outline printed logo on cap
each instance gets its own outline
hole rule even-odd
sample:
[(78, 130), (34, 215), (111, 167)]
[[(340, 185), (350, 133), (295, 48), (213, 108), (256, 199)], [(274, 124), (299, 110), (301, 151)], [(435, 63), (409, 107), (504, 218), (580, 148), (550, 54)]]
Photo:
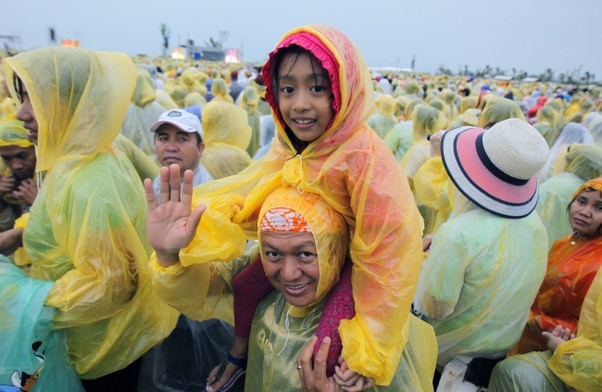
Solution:
[(170, 112), (166, 115), (169, 117), (181, 117), (182, 115), (182, 113), (178, 111), (175, 110)]

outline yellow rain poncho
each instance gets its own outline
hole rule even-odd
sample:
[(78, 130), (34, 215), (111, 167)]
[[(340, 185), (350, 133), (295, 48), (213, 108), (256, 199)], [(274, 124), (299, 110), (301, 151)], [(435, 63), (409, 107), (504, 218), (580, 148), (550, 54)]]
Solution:
[(248, 123), (251, 128), (251, 139), (246, 150), (248, 154), (252, 157), (260, 147), (260, 118), (262, 114), (257, 110), (258, 104), (260, 99), (256, 89), (251, 86), (247, 86), (242, 93), (240, 105), (245, 111), (247, 114)]
[(248, 167), (253, 161), (245, 150), (251, 138), (251, 129), (247, 123), (247, 116), (244, 110), (232, 103), (217, 101), (211, 101), (203, 108), (202, 117), (203, 141), (205, 145), (200, 161), (214, 179), (221, 178), (237, 174)]
[(543, 106), (537, 113), (537, 117), (538, 121), (533, 125), (542, 135), (546, 140), (549, 147), (551, 147), (558, 134), (560, 127), (559, 129), (558, 125), (560, 121), (561, 114), (552, 107), (550, 106)]
[[(441, 157), (436, 157), (428, 160), (422, 165), (415, 175), (413, 183), (416, 199), (419, 205), (425, 205), (425, 215), (430, 212), (427, 220), (425, 217), (425, 226), (424, 233), (427, 234), (435, 233), (441, 224), (445, 223), (451, 213), (451, 206), (449, 198), (449, 188), (450, 184), (449, 177), (444, 168)], [(431, 211), (426, 211), (427, 207)]]
[(505, 98), (495, 96), (487, 99), (485, 106), (480, 115), (478, 126), (480, 128), (490, 127), (492, 123), (496, 123), (507, 119), (514, 118), (520, 119), (526, 122), (525, 116), (518, 104), (512, 100)]
[(166, 110), (179, 109), (179, 107), (176, 103), (172, 98), (168, 92), (162, 89), (157, 89), (155, 90), (156, 94), (156, 102), (157, 102)]
[(156, 95), (154, 83), (147, 70), (137, 66), (137, 82), (129, 104), (121, 130), (122, 134), (136, 145), (145, 153), (150, 156), (154, 156), (155, 154), (153, 135), (149, 130), (152, 125), (165, 110), (160, 104), (155, 101)]
[(2, 62), (12, 96), (16, 96), (13, 80), (18, 76), (27, 90), (38, 124), (38, 153), (36, 169), (43, 181), (23, 234), (23, 244), (31, 265), (29, 273), (32, 278), (55, 282), (44, 304), (59, 310), (53, 320), (53, 328), (66, 330), (70, 358), (80, 376), (85, 379), (97, 378), (125, 367), (167, 336), (175, 325), (177, 313), (157, 299), (151, 289), (148, 259), (151, 249), (146, 236), (146, 202), (139, 178), (128, 159), (111, 145), (118, 134), (136, 81), (135, 69), (130, 58), (124, 54), (92, 51), (76, 48), (49, 47), (22, 53)]
[(492, 392), (497, 392), (513, 390), (524, 390), (544, 392), (567, 391), (569, 387), (579, 391), (602, 391), (602, 274), (599, 270), (585, 297), (580, 314), (577, 337), (560, 344), (554, 351), (534, 352), (522, 355), (513, 356), (503, 361), (494, 368), (488, 390)]
[(229, 93), (229, 89), (226, 82), (224, 78), (214, 78), (211, 87), (211, 92), (214, 96), (213, 100), (226, 102), (233, 103), (233, 99)]
[(401, 162), (401, 165), (410, 179), (413, 179), (418, 170), (426, 161), (432, 157), (430, 151), (430, 143), (427, 139), (427, 136), (432, 135), (441, 130), (446, 129), (447, 121), (443, 113), (435, 108), (423, 104), (416, 106), (412, 113), (413, 139), (413, 144), (407, 152)]
[(383, 94), (376, 99), (376, 112), (369, 117), (367, 121), (368, 125), (384, 140), (387, 134), (398, 122), (394, 114), (396, 106), (396, 101), (391, 95)]
[(267, 97), (275, 112), (276, 136), (267, 155), (237, 176), (204, 184), (195, 189), (195, 203), (210, 203), (190, 247), (180, 251), (180, 261), (185, 265), (218, 259), (229, 260), (240, 255), (247, 243), (243, 230), (250, 236), (255, 236), (257, 212), (269, 193), (283, 185), (296, 188), (301, 192), (317, 193), (344, 215), (353, 230), (350, 252), (353, 263), (353, 287), (357, 315), (351, 320), (344, 320), (339, 328), (343, 344), (343, 356), (352, 369), (362, 369), (363, 375), (375, 378), (377, 384), (384, 385), (390, 382), (407, 340), (408, 311), (411, 304), (422, 257), (421, 241), (422, 221), (403, 173), (387, 146), (364, 122), (374, 109), (374, 98), (369, 71), (355, 45), (339, 31), (322, 25), (296, 28), (284, 36), (283, 41), (303, 43), (306, 39), (318, 44), (331, 59), (329, 73), (334, 95), (333, 105), (337, 110), (326, 132), (299, 153), (290, 141), (273, 96), (274, 92), (269, 61), (263, 69), (267, 84)]
[(156, 159), (152, 158), (146, 154), (131, 141), (121, 134), (119, 134), (115, 139), (114, 144), (131, 162), (142, 181), (147, 178), (152, 179), (159, 175), (160, 166)]
[(384, 140), (387, 145), (393, 153), (397, 162), (400, 163), (403, 158), (413, 143), (413, 136), (412, 121), (402, 121), (393, 127), (387, 134)]
[[(245, 386), (245, 391), (294, 391), (301, 390), (299, 374), (296, 365), (302, 348), (316, 332), (326, 298), (337, 281), (347, 254), (349, 230), (343, 217), (316, 194), (307, 193), (299, 194), (295, 188), (279, 188), (267, 197), (259, 217), (271, 207), (285, 207), (299, 212), (307, 221), (314, 237), (318, 256), (319, 276), (316, 291), (316, 300), (304, 307), (292, 307), (279, 291), (275, 290), (261, 301), (255, 313), (251, 330)], [(232, 280), (241, 269), (257, 258), (260, 253), (256, 247), (244, 255), (228, 263), (211, 263), (199, 264), (186, 268), (179, 264), (164, 268), (153, 262), (154, 279), (153, 287), (168, 303), (188, 316), (200, 320), (217, 317), (232, 322)], [(436, 356), (436, 341), (431, 327), (406, 311), (407, 323), (403, 354), (396, 362), (390, 364), (393, 369), (392, 378), (388, 387), (375, 387), (369, 390), (406, 392), (432, 391), (432, 376), (434, 372)]]
[(564, 171), (550, 178), (542, 183), (539, 188), (539, 197), (536, 209), (547, 229), (548, 243), (550, 248), (556, 240), (571, 234), (573, 230), (569, 224), (567, 208), (573, 197), (574, 190), (590, 179), (602, 177), (602, 149), (596, 146), (574, 143), (564, 158), (566, 164)]
[[(453, 201), (454, 210), (448, 221), (439, 227), (422, 268), (414, 304), (416, 309), (424, 315), (424, 319), (435, 329), (439, 349), (438, 366), (443, 367), (458, 354), (472, 357), (499, 358), (505, 355), (519, 339), (529, 315), (530, 306), (537, 293), (546, 271), (547, 249), (545, 238), (545, 228), (535, 212), (521, 219), (503, 218), (478, 207), (461, 194), (454, 186)], [(525, 247), (525, 238), (539, 238)]]

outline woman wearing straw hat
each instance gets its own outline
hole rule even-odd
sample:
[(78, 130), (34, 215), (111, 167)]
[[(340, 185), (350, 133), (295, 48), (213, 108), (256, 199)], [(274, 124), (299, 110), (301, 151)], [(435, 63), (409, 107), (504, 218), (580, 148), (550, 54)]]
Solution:
[[(447, 222), (440, 226), (432, 241), (428, 256), (423, 266), (414, 302), (416, 310), (434, 327), (439, 345), (438, 370), (444, 373), (440, 385), (449, 380), (447, 371), (455, 369), (457, 385), (461, 384), (465, 371), (467, 383), (487, 387), (490, 370), (519, 339), (532, 302), (545, 273), (547, 245), (545, 228), (534, 210), (538, 193), (535, 175), (546, 161), (549, 150), (544, 138), (529, 123), (516, 119), (509, 119), (498, 123), (488, 130), (472, 127), (460, 127), (444, 132), (441, 144), (441, 153), (444, 166), (451, 180), (449, 195), (454, 209)], [(483, 374), (473, 371), (480, 366), (488, 369)], [(529, 238), (539, 239), (526, 246), (524, 240)]]

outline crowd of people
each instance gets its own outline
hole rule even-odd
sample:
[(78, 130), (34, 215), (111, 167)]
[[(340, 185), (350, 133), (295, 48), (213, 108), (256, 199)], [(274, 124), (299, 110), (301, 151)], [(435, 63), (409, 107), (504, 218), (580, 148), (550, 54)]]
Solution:
[[(136, 57), (79, 48), (45, 47), (2, 58), (0, 131), (0, 391), (362, 391), (602, 391), (602, 276), (598, 272), (602, 262), (602, 88), (371, 70), (358, 49), (341, 31), (322, 24), (287, 31), (262, 65)], [(152, 382), (140, 383), (142, 363), (151, 361)]]

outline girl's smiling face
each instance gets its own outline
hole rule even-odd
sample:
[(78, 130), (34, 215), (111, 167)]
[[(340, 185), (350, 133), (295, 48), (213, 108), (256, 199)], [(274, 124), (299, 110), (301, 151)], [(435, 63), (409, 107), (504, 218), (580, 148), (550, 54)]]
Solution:
[(586, 188), (578, 194), (569, 207), (569, 221), (572, 229), (578, 232), (585, 237), (595, 237), (600, 235), (600, 229), (602, 225), (602, 196), (600, 191), (590, 188)]
[(323, 68), (317, 59), (308, 53), (289, 53), (284, 56), (278, 68), (278, 84), (277, 89), (279, 109), (283, 119), (293, 133), (299, 140), (309, 143), (319, 138), (326, 130), (334, 115), (334, 111), (332, 107), (333, 95), (327, 71)]

